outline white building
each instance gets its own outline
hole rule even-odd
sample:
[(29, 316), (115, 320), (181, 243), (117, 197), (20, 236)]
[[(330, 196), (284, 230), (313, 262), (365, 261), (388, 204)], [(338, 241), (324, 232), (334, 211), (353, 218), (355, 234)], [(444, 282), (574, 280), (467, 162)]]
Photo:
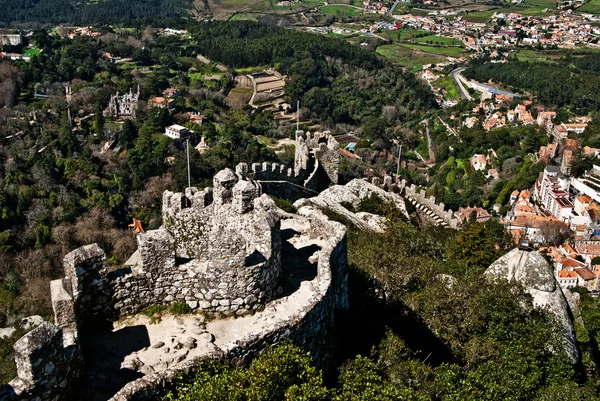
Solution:
[(573, 205), (569, 199), (569, 189), (570, 183), (568, 179), (561, 174), (558, 167), (554, 166), (548, 166), (540, 176), (536, 184), (535, 190), (537, 198), (542, 207), (554, 217), (562, 221), (568, 221), (573, 209)]
[(175, 124), (165, 128), (165, 135), (173, 139), (181, 139), (193, 134), (193, 131), (192, 131), (185, 127), (180, 125)]

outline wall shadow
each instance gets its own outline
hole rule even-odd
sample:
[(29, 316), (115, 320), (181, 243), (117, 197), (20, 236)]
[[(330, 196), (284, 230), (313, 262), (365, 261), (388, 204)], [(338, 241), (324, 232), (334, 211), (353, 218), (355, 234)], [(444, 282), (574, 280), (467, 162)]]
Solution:
[(127, 369), (122, 369), (121, 364), (127, 355), (150, 346), (150, 341), (146, 327), (141, 325), (122, 328), (114, 332), (108, 329), (87, 332), (80, 335), (81, 346), (85, 367), (83, 376), (76, 385), (72, 400), (104, 401), (109, 399), (126, 384), (143, 376), (143, 374)]

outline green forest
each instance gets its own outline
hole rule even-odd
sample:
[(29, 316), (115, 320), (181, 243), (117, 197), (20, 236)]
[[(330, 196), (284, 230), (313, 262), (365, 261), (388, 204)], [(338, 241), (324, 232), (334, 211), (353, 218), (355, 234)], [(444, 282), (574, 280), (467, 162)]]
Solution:
[(549, 107), (556, 106), (561, 107), (565, 106), (576, 112), (596, 112), (600, 106), (600, 53), (588, 53), (581, 55), (570, 53), (568, 57), (563, 57), (558, 64), (550, 64), (542, 62), (511, 61), (505, 64), (499, 63), (486, 63), (482, 61), (473, 65), (464, 72), (466, 77), (483, 82), (491, 80), (530, 92), (536, 96), (539, 102)]
[(129, 25), (146, 24), (151, 23), (157, 26), (163, 26), (171, 20), (187, 16), (192, 4), (190, 0), (101, 0), (94, 2), (81, 2), (58, 0), (0, 0), (0, 27), (19, 26), (44, 26), (63, 23), (72, 24), (108, 24), (121, 23)]

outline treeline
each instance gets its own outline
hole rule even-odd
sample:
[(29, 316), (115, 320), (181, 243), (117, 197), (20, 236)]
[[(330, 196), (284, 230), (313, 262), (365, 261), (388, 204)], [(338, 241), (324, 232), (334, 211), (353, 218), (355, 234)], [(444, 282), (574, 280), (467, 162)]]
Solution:
[(583, 112), (596, 111), (600, 106), (600, 57), (595, 54), (589, 54), (579, 57), (571, 56), (557, 64), (539, 63), (533, 63), (518, 61), (513, 61), (503, 64), (498, 63), (476, 64), (464, 71), (468, 78), (484, 82), (491, 80), (509, 85), (515, 88), (531, 92), (536, 96), (539, 102), (547, 106), (569, 107), (573, 111)]
[(123, 23), (129, 26), (150, 23), (160, 26), (166, 23), (165, 19), (170, 19), (186, 17), (192, 5), (192, 0), (100, 0), (96, 3), (58, 0), (0, 0), (0, 26), (11, 26), (24, 25), (29, 26), (65, 23), (78, 24), (108, 24)]
[(367, 133), (372, 140), (386, 135), (386, 128), (400, 122), (418, 118), (429, 109), (437, 107), (431, 91), (416, 79), (414, 75), (393, 67), (373, 53), (338, 39), (287, 30), (282, 28), (246, 21), (230, 22), (211, 22), (198, 25), (191, 29), (195, 46), (199, 53), (211, 59), (233, 67), (274, 66), (279, 72), (288, 76), (285, 89), (287, 98), (295, 105), (295, 100), (301, 99), (303, 107), (309, 108), (313, 116), (325, 123), (346, 123), (355, 124), (364, 123), (366, 118), (382, 119), (386, 105), (393, 109), (383, 120), (383, 128)]

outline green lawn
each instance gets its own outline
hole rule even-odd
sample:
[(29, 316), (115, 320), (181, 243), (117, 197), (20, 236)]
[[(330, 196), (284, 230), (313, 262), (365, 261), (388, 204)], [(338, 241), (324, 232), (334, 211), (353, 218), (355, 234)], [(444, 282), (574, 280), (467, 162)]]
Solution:
[(255, 72), (259, 72), (269, 68), (271, 66), (267, 65), (262, 65), (264, 66), (257, 66), (251, 67), (239, 68), (235, 69), (235, 72), (239, 74), (249, 74)]
[(459, 90), (454, 81), (450, 76), (447, 76), (432, 82), (432, 85), (440, 87), (446, 91), (446, 98), (450, 100), (460, 100), (460, 95)]
[(433, 46), (419, 45), (407, 44), (404, 46), (414, 49), (422, 51), (428, 53), (430, 53), (442, 56), (454, 57), (458, 57), (465, 56), (466, 54), (463, 48), (453, 47), (445, 47)]
[(408, 66), (415, 70), (421, 69), (423, 65), (430, 64), (435, 64), (445, 60), (438, 56), (431, 54), (425, 54), (414, 50), (406, 46), (397, 44), (392, 44), (388, 45), (382, 45), (377, 48), (376, 52), (396, 63)]
[[(504, 8), (495, 7), (485, 10), (474, 11), (463, 15), (463, 18), (468, 21), (482, 23), (488, 21), (494, 13), (498, 12), (505, 13), (509, 13), (513, 12), (528, 16), (542, 16), (547, 14), (542, 12), (542, 10), (547, 9), (556, 11), (556, 0), (525, 0), (517, 6)], [(596, 1), (600, 4), (600, 0), (591, 0)]]
[(480, 23), (487, 22), (490, 18), (497, 10), (483, 10), (481, 11), (476, 11), (468, 13), (463, 15), (463, 19), (464, 19), (471, 22)]
[(31, 56), (40, 54), (41, 50), (42, 49), (38, 49), (34, 48), (32, 49), (23, 49), (23, 54), (29, 55)]
[(577, 11), (595, 14), (599, 14), (600, 16), (600, 0), (590, 0), (590, 1), (586, 3), (582, 6), (578, 8), (577, 7)]
[(322, 11), (328, 16), (344, 15), (349, 17), (361, 15), (361, 9), (351, 6), (338, 4), (336, 5), (329, 5), (321, 7), (321, 11)]
[(204, 79), (204, 74), (199, 72), (195, 72), (197, 73), (188, 73), (188, 77), (192, 80), (197, 80), (199, 81)]
[(454, 46), (461, 46), (464, 44), (460, 40), (450, 37), (442, 37), (434, 35), (419, 37), (415, 39), (416, 42), (423, 43), (429, 43), (445, 45)]

